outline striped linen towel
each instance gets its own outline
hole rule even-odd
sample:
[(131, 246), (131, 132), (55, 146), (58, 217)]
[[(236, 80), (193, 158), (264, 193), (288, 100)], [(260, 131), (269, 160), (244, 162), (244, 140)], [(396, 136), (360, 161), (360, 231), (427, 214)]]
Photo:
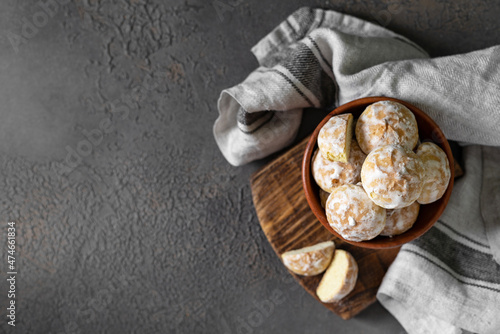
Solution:
[(241, 165), (266, 156), (290, 144), (296, 136), (304, 108), (332, 108), (358, 98), (369, 96), (389, 96), (405, 100), (419, 107), (436, 121), (449, 139), (463, 142), (466, 175), (457, 181), (449, 205), (437, 224), (424, 236), (404, 246), (386, 275), (377, 295), (378, 299), (401, 323), (409, 333), (500, 333), (500, 148), (500, 65), (500, 46), (465, 54), (431, 59), (424, 50), (409, 40), (384, 28), (348, 15), (319, 9), (300, 8), (251, 49), (261, 65), (241, 83), (222, 92), (218, 102), (219, 116), (214, 125), (214, 136), (225, 158), (233, 165)]

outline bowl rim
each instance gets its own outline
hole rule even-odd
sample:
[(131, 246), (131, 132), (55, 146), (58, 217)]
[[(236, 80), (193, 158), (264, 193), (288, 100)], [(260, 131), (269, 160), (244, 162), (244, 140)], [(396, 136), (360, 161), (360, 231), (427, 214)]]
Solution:
[[(454, 180), (454, 159), (448, 141), (439, 127), (430, 117), (421, 110), (413, 105), (405, 101), (390, 97), (380, 96), (374, 96), (353, 100), (336, 108), (323, 118), (323, 120), (318, 124), (307, 142), (302, 161), (302, 184), (308, 204), (316, 217), (325, 228), (331, 233), (343, 241), (355, 246), (373, 249), (394, 248), (416, 239), (424, 234), (432, 227), (442, 214), (448, 203), (453, 188)], [(314, 180), (312, 176), (311, 165), (312, 156), (317, 146), (317, 137), (322, 126), (333, 116), (348, 112), (355, 107), (363, 107), (382, 100), (388, 100), (398, 102), (404, 105), (419, 117), (431, 124), (433, 134), (439, 142), (433, 141), (436, 145), (441, 147), (447, 156), (450, 166), (450, 180), (447, 189), (441, 199), (442, 203), (437, 209), (431, 217), (428, 223), (422, 228), (416, 231), (409, 230), (397, 236), (391, 237), (378, 236), (370, 240), (357, 242), (344, 239), (344, 238), (332, 229), (327, 220), (325, 211), (321, 206), (319, 199), (319, 193), (315, 194), (313, 187)]]

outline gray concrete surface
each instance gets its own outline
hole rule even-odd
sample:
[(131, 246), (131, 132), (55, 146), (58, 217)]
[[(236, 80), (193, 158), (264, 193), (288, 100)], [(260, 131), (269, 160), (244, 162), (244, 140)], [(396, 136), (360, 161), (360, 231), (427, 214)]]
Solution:
[[(2, 239), (0, 253), (0, 332), (38, 333), (403, 333), (401, 326), (377, 303), (350, 321), (343, 321), (320, 305), (290, 278), (262, 234), (251, 202), (249, 175), (271, 158), (239, 168), (231, 167), (221, 156), (212, 137), (212, 124), (217, 116), (216, 103), (220, 91), (243, 80), (257, 64), (248, 49), (294, 10), (304, 5), (331, 8), (377, 22), (413, 39), (435, 56), (470, 51), (499, 43), (500, 4), (486, 1), (404, 1), (401, 8), (392, 1), (228, 1), (60, 0), (58, 6), (41, 7), (50, 1), (27, 1), (3, 0), (0, 5), (0, 218)], [(7, 221), (16, 221), (16, 327), (7, 325)], [(308, 111), (298, 139), (309, 133), (322, 112)]]

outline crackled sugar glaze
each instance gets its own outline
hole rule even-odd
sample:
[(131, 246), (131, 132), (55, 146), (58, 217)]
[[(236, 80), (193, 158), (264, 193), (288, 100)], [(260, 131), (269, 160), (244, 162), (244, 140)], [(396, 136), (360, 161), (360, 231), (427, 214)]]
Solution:
[(410, 205), (406, 207), (399, 209), (388, 209), (385, 227), (380, 234), (384, 236), (393, 236), (401, 234), (405, 232), (411, 228), (415, 222), (418, 216), (420, 207), (419, 203), (415, 201)]
[(319, 149), (324, 158), (325, 159), (333, 161), (340, 161), (346, 163), (349, 161), (350, 146), (352, 137), (352, 122), (353, 118), (352, 114), (341, 114), (330, 118), (322, 127), (318, 135), (317, 141)]
[(415, 117), (411, 111), (403, 105), (399, 103), (391, 101), (380, 101), (368, 106), (358, 119), (355, 130), (355, 136), (362, 150), (367, 154), (377, 147), (387, 145), (397, 144), (411, 150), (416, 146), (419, 138), (417, 123)]
[(387, 145), (375, 149), (368, 155), (363, 164), (361, 173), (362, 185), (371, 200), (378, 205), (387, 209), (393, 209), (405, 207), (411, 204), (420, 196), (423, 187), (424, 167), (420, 158), (413, 152), (398, 145)]
[(340, 300), (349, 294), (354, 288), (356, 284), (358, 275), (358, 266), (353, 256), (347, 251), (339, 249), (335, 251), (334, 257), (330, 265), (321, 280), (316, 291), (317, 296), (322, 302), (327, 303), (335, 302)]
[(362, 187), (357, 185), (347, 184), (334, 188), (327, 200), (326, 207), (326, 215), (330, 226), (346, 240), (357, 241), (370, 240), (377, 236), (383, 229), (385, 225), (386, 215), (386, 209), (376, 205), (367, 195)]
[(324, 158), (322, 154), (319, 154), (317, 149), (312, 160), (312, 168), (311, 168), (313, 177), (320, 188), (327, 192), (331, 192), (338, 185), (351, 183), (353, 184), (357, 183), (361, 180), (360, 175), (363, 162), (366, 156), (361, 150), (357, 143), (353, 138), (351, 145), (351, 150), (348, 163), (345, 163), (337, 161), (331, 161)]
[(422, 161), (425, 169), (423, 189), (417, 200), (420, 204), (426, 204), (431, 203), (441, 198), (447, 189), (451, 175), (450, 167), (448, 159), (444, 151), (440, 147), (433, 143), (429, 142), (425, 142), (419, 146), (416, 153)]
[(317, 275), (326, 270), (330, 263), (335, 249), (335, 245), (333, 241), (327, 241), (315, 245), (299, 249), (286, 252), (282, 254), (282, 259), (285, 266), (290, 270), (298, 275), (309, 276)]

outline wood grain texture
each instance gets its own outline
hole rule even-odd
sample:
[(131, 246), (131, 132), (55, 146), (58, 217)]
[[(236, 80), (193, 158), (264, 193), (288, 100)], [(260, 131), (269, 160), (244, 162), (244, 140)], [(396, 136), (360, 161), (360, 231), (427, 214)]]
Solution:
[[(337, 248), (345, 249), (355, 257), (359, 267), (358, 280), (354, 290), (346, 297), (337, 303), (321, 303), (326, 307), (344, 319), (348, 319), (354, 316), (371, 304), (376, 300), (376, 293), (386, 271), (397, 255), (399, 248), (380, 250), (365, 249), (353, 246), (338, 239), (322, 226), (313, 214), (307, 203), (301, 183), (301, 164), (304, 151), (308, 137), (306, 139), (254, 174), (251, 179), (251, 186), (254, 205), (263, 231), (278, 256), (287, 251), (308, 246), (322, 241), (333, 240)], [(316, 289), (322, 276), (308, 277), (299, 276), (289, 272), (312, 296), (320, 302), (316, 295)]]

